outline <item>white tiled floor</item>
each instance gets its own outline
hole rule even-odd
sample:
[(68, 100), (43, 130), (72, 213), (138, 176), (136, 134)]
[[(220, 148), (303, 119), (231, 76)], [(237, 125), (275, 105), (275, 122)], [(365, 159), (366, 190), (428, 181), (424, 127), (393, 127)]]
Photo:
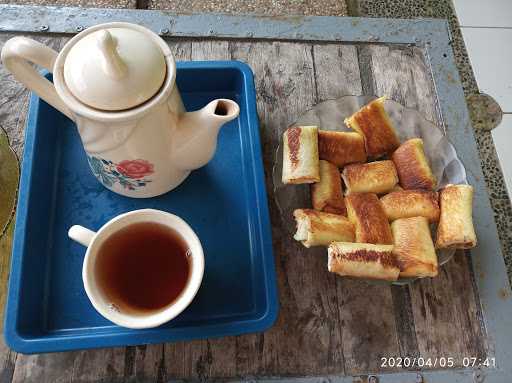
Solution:
[(491, 96), (498, 102), (505, 114), (501, 124), (493, 130), (492, 134), (500, 162), (505, 178), (509, 195), (512, 200), (512, 0), (453, 0), (469, 56), (478, 86), (480, 91)]
[(463, 27), (512, 27), (512, 19), (511, 15), (512, 7), (512, 0), (453, 0), (453, 1), (460, 25)]
[(512, 29), (490, 28), (462, 28), (462, 32), (465, 42), (469, 57), (480, 91), (493, 97), (499, 104), (504, 112), (512, 112)]

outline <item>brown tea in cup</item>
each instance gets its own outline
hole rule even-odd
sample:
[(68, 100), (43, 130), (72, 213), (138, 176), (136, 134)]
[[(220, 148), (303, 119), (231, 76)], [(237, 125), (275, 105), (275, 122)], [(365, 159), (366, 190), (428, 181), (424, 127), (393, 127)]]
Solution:
[(94, 267), (99, 287), (113, 304), (119, 309), (125, 312), (145, 314), (163, 309), (172, 304), (180, 295), (186, 287), (191, 271), (189, 259), (190, 250), (186, 242), (178, 232), (171, 228), (162, 224), (151, 222), (140, 222), (131, 224), (110, 235), (100, 246)]

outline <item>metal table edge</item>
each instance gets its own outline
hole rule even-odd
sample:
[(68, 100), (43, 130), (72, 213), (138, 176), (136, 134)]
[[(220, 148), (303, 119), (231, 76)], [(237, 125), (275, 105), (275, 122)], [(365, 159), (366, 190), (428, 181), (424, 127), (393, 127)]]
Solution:
[[(129, 21), (146, 27), (163, 36), (180, 37), (250, 38), (333, 41), (370, 42), (382, 41), (407, 44), (414, 41), (428, 33), (430, 28), (435, 25), (435, 29), (446, 28), (444, 21), (436, 19), (397, 19), (321, 16), (243, 16), (211, 13), (197, 14), (178, 14), (162, 10), (143, 10), (42, 6), (32, 6), (0, 4), (0, 32), (35, 32), (58, 33), (77, 33), (95, 24), (117, 21)], [(409, 32), (418, 29), (418, 36), (410, 36)], [(409, 33), (402, 33), (405, 29)]]
[[(497, 368), (459, 370), (421, 371), (422, 375), (430, 382), (471, 382), (484, 377), (486, 382), (502, 382), (512, 377), (512, 366), (509, 362), (512, 356), (512, 295), (494, 219), (464, 96), (451, 45), (451, 37), (446, 19), (396, 19), (312, 16), (263, 17), (259, 16), (234, 16), (218, 14), (188, 14), (178, 15), (164, 11), (68, 8), (32, 6), (0, 5), (0, 32), (76, 33), (91, 25), (114, 20), (133, 22), (147, 27), (165, 37), (220, 38), (240, 38), (358, 43), (389, 43), (415, 45), (423, 48), (427, 55), (439, 103), (438, 108), (448, 136), (458, 149), (458, 153), (466, 168), (469, 182), (475, 187), (475, 199), (474, 216), (480, 243), (472, 252), (472, 260), (488, 338), (489, 356), (496, 358)], [(410, 382), (412, 377), (416, 378), (416, 372), (379, 373), (379, 382)], [(350, 377), (330, 377), (330, 381), (343, 382), (352, 381)], [(313, 378), (292, 378), (296, 382), (311, 382)]]

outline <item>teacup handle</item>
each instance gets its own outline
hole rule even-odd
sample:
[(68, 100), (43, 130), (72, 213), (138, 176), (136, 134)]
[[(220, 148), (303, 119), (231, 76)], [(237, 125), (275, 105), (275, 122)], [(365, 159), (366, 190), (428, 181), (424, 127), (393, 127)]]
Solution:
[(38, 65), (52, 72), (56, 59), (58, 55), (56, 51), (36, 41), (24, 37), (18, 36), (7, 41), (1, 51), (1, 59), (4, 66), (13, 74), (15, 78), (37, 94), (48, 103), (64, 114), (72, 120), (74, 120), (73, 114), (57, 93), (53, 84), (39, 73), (30, 63)]
[(83, 245), (83, 246), (88, 247), (96, 233), (95, 232), (84, 227), (79, 225), (73, 225), (68, 231), (68, 236), (73, 240)]

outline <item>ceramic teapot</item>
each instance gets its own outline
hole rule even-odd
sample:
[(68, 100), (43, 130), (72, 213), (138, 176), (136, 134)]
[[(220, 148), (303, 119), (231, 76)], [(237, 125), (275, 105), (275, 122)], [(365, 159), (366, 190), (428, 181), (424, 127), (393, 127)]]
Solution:
[[(76, 123), (91, 170), (103, 185), (114, 192), (131, 197), (151, 197), (165, 193), (179, 185), (193, 170), (205, 165), (215, 154), (218, 131), (222, 125), (238, 116), (240, 107), (233, 101), (226, 99), (216, 99), (198, 111), (186, 112), (178, 89), (175, 83), (176, 75), (175, 61), (169, 47), (158, 35), (143, 27), (129, 23), (113, 22), (89, 28), (72, 38), (59, 53), (33, 40), (22, 37), (16, 37), (8, 41), (2, 49), (1, 58), (4, 65), (18, 80)], [(53, 73), (53, 84), (41, 75), (30, 63), (37, 64)]]

